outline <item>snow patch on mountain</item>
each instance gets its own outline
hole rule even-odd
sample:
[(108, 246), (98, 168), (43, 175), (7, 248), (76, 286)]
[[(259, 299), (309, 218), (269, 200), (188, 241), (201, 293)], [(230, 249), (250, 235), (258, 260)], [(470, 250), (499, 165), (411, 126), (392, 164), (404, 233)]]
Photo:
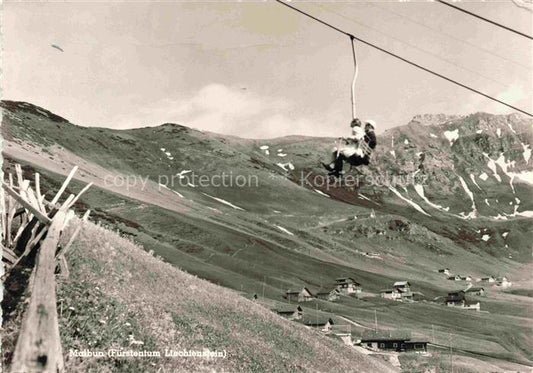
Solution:
[(523, 153), (523, 157), (526, 163), (526, 164), (530, 162), (529, 161), (531, 157), (532, 152), (531, 148), (529, 144), (523, 144), (522, 142)]
[(273, 225), (281, 231), (292, 236), (294, 236), (294, 233), (293, 233), (289, 231), (285, 228), (278, 225)]
[(500, 137), (501, 139), (501, 129), (499, 128), (497, 128), (496, 133), (499, 139)]
[(480, 129), (476, 131), (477, 134), (481, 134), (483, 131), (484, 130)]
[(259, 147), (262, 151), (264, 151), (265, 154), (268, 155), (270, 154), (269, 147), (268, 145), (263, 145)]
[(516, 212), (515, 215), (518, 216), (530, 218), (533, 218), (533, 211), (523, 211), (521, 212)]
[(205, 193), (201, 193), (208, 197), (213, 199), (221, 203), (231, 207), (235, 209), (244, 211), (244, 209), (231, 203), (227, 201), (210, 195)]
[(372, 202), (369, 198), (365, 196), (361, 193), (358, 193), (358, 197), (365, 200)]
[(474, 199), (474, 195), (473, 194), (466, 183), (462, 177), (458, 175), (460, 181), (462, 186), (466, 193), (468, 195), (472, 202), (472, 211), (464, 218), (476, 218), (477, 216), (477, 210)]
[(415, 190), (417, 193), (427, 204), (436, 209), (447, 212), (449, 211), (449, 207), (445, 208), (441, 206), (431, 202), (425, 195), (424, 187), (420, 184), (415, 184), (414, 186)]
[(193, 171), (191, 170), (183, 170), (176, 174), (176, 176), (177, 176), (181, 179), (185, 178), (185, 175)]
[(171, 189), (167, 186), (163, 184), (159, 183), (160, 190), (162, 188), (164, 188), (174, 193), (180, 197), (181, 198), (185, 198), (182, 194), (176, 191)]
[(482, 190), (482, 189), (477, 183), (475, 179), (475, 176), (472, 174), (468, 175), (470, 176), (470, 178), (476, 187), (480, 190)]
[(395, 189), (394, 187), (390, 186), (388, 188), (401, 199), (408, 203), (418, 211), (427, 216), (431, 216), (431, 215), (424, 211), (418, 204), (411, 200), (402, 196), (400, 192)]
[(288, 172), (289, 170), (293, 170), (295, 169), (294, 165), (290, 162), (286, 163), (277, 163), (277, 167), (278, 166), (284, 170), (284, 171)]
[(174, 159), (171, 153), (172, 152), (166, 151), (166, 148), (160, 148), (161, 151), (166, 155), (168, 159), (172, 160)]
[(490, 202), (489, 204), (488, 199), (485, 198), (484, 200), (487, 206), (490, 206)]
[(459, 137), (459, 131), (460, 130), (456, 129), (452, 131), (446, 131), (444, 132), (444, 136), (447, 138), (450, 143), (450, 145), (453, 145), (453, 142), (457, 140)]
[(500, 182), (502, 181), (501, 177), (498, 175), (497, 170), (496, 162), (492, 159), (491, 159), (487, 153), (483, 153), (483, 155), (487, 158), (488, 158), (487, 166), (492, 172), (494, 177)]
[(516, 162), (514, 161), (510, 161), (506, 162), (505, 157), (503, 153), (501, 153), (499, 157), (495, 162), (499, 165), (505, 174), (509, 176), (509, 171), (508, 173), (509, 168), (514, 168)]
[(327, 194), (319, 190), (315, 189), (313, 189), (315, 192), (319, 194), (328, 198), (329, 198), (331, 197)]
[(183, 195), (176, 191), (172, 190), (172, 192), (179, 196), (181, 198), (185, 198)]
[(533, 184), (533, 171), (522, 171), (524, 172), (516, 173), (511, 173), (511, 175), (515, 176), (519, 179), (530, 184)]
[(482, 236), (482, 240), (486, 242), (490, 239), (491, 236), (487, 234), (485, 234)]
[(484, 172), (478, 176), (481, 180), (486, 181), (488, 179), (488, 175)]
[(514, 134), (516, 134), (516, 132), (512, 126), (511, 123), (507, 122), (507, 125)]
[(432, 133), (430, 133), (430, 137), (434, 138), (438, 138), (438, 136)]

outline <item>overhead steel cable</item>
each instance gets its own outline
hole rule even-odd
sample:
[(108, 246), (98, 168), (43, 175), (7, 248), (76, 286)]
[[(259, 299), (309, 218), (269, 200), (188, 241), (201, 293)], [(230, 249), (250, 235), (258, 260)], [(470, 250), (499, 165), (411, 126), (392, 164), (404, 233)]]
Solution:
[(445, 1), (441, 0), (435, 0), (438, 2), (442, 4), (462, 12), (489, 23), (496, 26), (524, 37), (533, 40), (533, 36), (531, 36), (511, 28), (486, 18), (474, 13), (462, 8), (456, 6)]
[(319, 7), (328, 12), (332, 13), (353, 23), (364, 27), (374, 31), (384, 36), (406, 45), (423, 53), (427, 54), (431, 56), (447, 63), (451, 65), (487, 80), (497, 84), (505, 88), (509, 88), (505, 83), (501, 82), (467, 67), (459, 65), (450, 60), (445, 58), (442, 56), (409, 43), (398, 38), (394, 36), (388, 34), (380, 30), (368, 25), (350, 18), (342, 14), (327, 8), (319, 4), (313, 4)]
[(308, 13), (301, 10), (280, 0), (275, 0), (276, 2), (289, 8), (328, 27), (340, 33), (391, 56), (440, 78), (478, 94), (491, 100), (499, 103), (512, 109), (527, 115), (533, 117), (533, 114), (498, 99), (469, 86), (447, 77), (430, 69), (420, 65), (396, 54), (367, 41), (357, 37)]
[(447, 33), (441, 30), (437, 30), (433, 28), (422, 22), (413, 19), (403, 14), (390, 9), (390, 8), (383, 7), (374, 3), (367, 3), (370, 5), (396, 15), (413, 23), (423, 27), (437, 34), (446, 36), (454, 40), (465, 44), (484, 52), (493, 56), (514, 64), (523, 68), (526, 70), (531, 71), (531, 66), (528, 66), (493, 52), (480, 46), (470, 42), (464, 39), (459, 38), (449, 33)]

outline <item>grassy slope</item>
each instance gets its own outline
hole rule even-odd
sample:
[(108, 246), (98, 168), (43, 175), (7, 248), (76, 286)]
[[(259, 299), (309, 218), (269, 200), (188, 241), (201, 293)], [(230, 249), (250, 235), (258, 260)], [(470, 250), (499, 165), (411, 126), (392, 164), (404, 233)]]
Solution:
[[(259, 142), (219, 139), (211, 135), (187, 130), (186, 137), (181, 127), (171, 126), (127, 132), (98, 129), (80, 129), (62, 122), (53, 132), (55, 125), (30, 115), (28, 121), (34, 123), (23, 130), (17, 126), (9, 126), (14, 130), (21, 130), (20, 137), (30, 135), (29, 141), (66, 142), (65, 146), (106, 167), (149, 174), (166, 167), (175, 172), (190, 164), (213, 173), (213, 165), (230, 165), (234, 162), (245, 161), (246, 166), (238, 165), (241, 172), (250, 172), (250, 167), (258, 172), (267, 185), (258, 193), (221, 188), (216, 194), (246, 208), (248, 213), (234, 211), (201, 196), (196, 190), (179, 191), (195, 201), (195, 212), (209, 216), (208, 220), (139, 202), (95, 188), (81, 200), (92, 209), (99, 208), (94, 216), (131, 235), (148, 249), (152, 249), (167, 261), (213, 282), (251, 294), (261, 292), (266, 277), (265, 296), (280, 301), (280, 295), (289, 286), (306, 284), (314, 287), (324, 284), (341, 275), (352, 275), (362, 282), (366, 290), (376, 291), (389, 286), (394, 279), (408, 279), (430, 298), (465, 284), (451, 284), (435, 273), (436, 267), (449, 266), (455, 273), (479, 275), (505, 270), (508, 275), (516, 263), (486, 255), (485, 251), (496, 251), (496, 257), (504, 256), (498, 250), (501, 242), (479, 243), (479, 238), (472, 240), (476, 230), (488, 224), (495, 232), (513, 227), (509, 238), (527, 233), (529, 225), (524, 219), (511, 222), (466, 221), (438, 216), (430, 220), (403, 206), (397, 206), (385, 197), (386, 209), (356, 198), (353, 193), (346, 196), (352, 203), (375, 208), (382, 217), (376, 220), (360, 218), (365, 208), (340, 204), (291, 184), (268, 178), (272, 161), (258, 150)], [(346, 316), (365, 325), (373, 325), (374, 308), (378, 311), (380, 326), (388, 328), (408, 328), (430, 337), (434, 323), (437, 343), (445, 344), (449, 332), (468, 351), (488, 353), (501, 359), (526, 363), (532, 356), (527, 351), (533, 344), (523, 331), (525, 326), (530, 328), (530, 319), (516, 321), (512, 316), (523, 317), (531, 307), (531, 301), (515, 302), (491, 295), (482, 301), (482, 308), (490, 310), (492, 315), (461, 313), (436, 304), (405, 305), (373, 299), (362, 301), (348, 299), (336, 304), (321, 302), (318, 308)], [(290, 139), (271, 141), (272, 148), (278, 142), (292, 154), (297, 165), (317, 156), (315, 149), (319, 139)], [(160, 142), (176, 154), (177, 164), (158, 156), (144, 164), (140, 155), (159, 154)], [(398, 218), (410, 223), (413, 229), (407, 232), (394, 232), (387, 228), (389, 219)], [(197, 151), (209, 146), (215, 155), (206, 162)], [(366, 251), (381, 253), (384, 261), (369, 259), (359, 254)], [(273, 228), (273, 224), (280, 224), (297, 235), (291, 238)], [(360, 219), (321, 226), (331, 220), (349, 217), (358, 214)], [(145, 149), (138, 144), (150, 135), (154, 141)], [(217, 207), (221, 213), (210, 213), (204, 206)], [(39, 134), (42, 129), (53, 138), (41, 139)], [(59, 156), (68, 164), (69, 157), (58, 152)], [(58, 175), (50, 173), (49, 177), (57, 183)], [(64, 131), (71, 132), (76, 136), (65, 138)], [(97, 140), (92, 144), (86, 144), (87, 137)], [(280, 210), (284, 214), (273, 214), (274, 209)], [(165, 143), (178, 138), (178, 143)], [(247, 163), (252, 158), (262, 161)], [(509, 334), (501, 339), (504, 329)], [(280, 192), (284, 184), (290, 187)], [(221, 140), (232, 142), (231, 147)], [(177, 154), (183, 148), (189, 151)], [(458, 237), (457, 231), (466, 232)], [(378, 235), (380, 230), (387, 234)]]
[[(283, 319), (258, 304), (244, 298), (233, 291), (215, 285), (183, 272), (155, 258), (136, 245), (103, 228), (88, 223), (67, 259), (70, 265), (71, 278), (58, 286), (58, 298), (62, 299), (60, 325), (64, 349), (89, 347), (93, 349), (106, 349), (128, 345), (129, 336), (142, 341), (144, 350), (185, 349), (227, 350), (227, 359), (182, 359), (178, 358), (125, 360), (66, 359), (67, 371), (117, 371), (155, 371), (163, 367), (166, 371), (228, 370), (259, 371), (332, 371), (385, 372), (393, 370), (374, 359), (357, 353), (340, 342), (323, 336), (319, 333)], [(70, 228), (79, 224), (77, 219)]]
[[(375, 235), (374, 229), (383, 229), (379, 223), (389, 221), (383, 218), (371, 221), (340, 222), (320, 229), (326, 232), (343, 229), (343, 240), (354, 242), (363, 250), (366, 239), (371, 250), (393, 256), (390, 260), (378, 261), (346, 255), (344, 265), (319, 261), (301, 253), (292, 253), (289, 246), (279, 246), (281, 242), (278, 238), (265, 245), (265, 241), (257, 237), (258, 232), (247, 238), (264, 244), (246, 246), (248, 242), (246, 236), (198, 221), (179, 214), (145, 205), (141, 206), (138, 202), (95, 188), (84, 197), (81, 209), (96, 207), (95, 218), (121, 230), (165, 258), (169, 263), (217, 283), (250, 294), (261, 292), (266, 277), (265, 296), (272, 300), (281, 300), (280, 294), (288, 287), (302, 280), (315, 287), (329, 282), (339, 274), (353, 274), (364, 284), (365, 289), (375, 291), (388, 286), (396, 278), (383, 275), (383, 271), (392, 259), (391, 273), (402, 273), (430, 298), (445, 292), (450, 283), (436, 274), (416, 270), (411, 262), (401, 263), (397, 258), (418, 258), (417, 263), (431, 268), (436, 257), (420, 251), (417, 241), (433, 240), (436, 235), (419, 227), (414, 229), (414, 233), (390, 233), (392, 240)], [(453, 333), (456, 348), (461, 348), (463, 354), (474, 353), (477, 359), (487, 354), (498, 359), (526, 363), (531, 357), (527, 350), (533, 343), (523, 329), (529, 327), (531, 319), (515, 319), (510, 316), (527, 317), (531, 304), (530, 298), (504, 299), (491, 297), (481, 299), (484, 308), (493, 314), (464, 313), (435, 304), (401, 304), (373, 298), (358, 300), (347, 298), (337, 303), (318, 302), (318, 309), (330, 314), (343, 315), (363, 325), (372, 326), (376, 309), (381, 328), (408, 329), (429, 338), (434, 333), (437, 344), (447, 345), (448, 333)], [(43, 176), (43, 187), (47, 190), (57, 190), (57, 175), (39, 169)], [(450, 255), (466, 256), (451, 245), (441, 243), (437, 246), (447, 249), (441, 263), (449, 262)], [(279, 260), (273, 260), (273, 255), (284, 259), (289, 267), (279, 266)], [(303, 306), (308, 313), (317, 306), (312, 302)], [(481, 271), (496, 263), (477, 263)], [(80, 189), (82, 184), (74, 182), (70, 193)], [(99, 209), (102, 205), (115, 206), (106, 211)], [(395, 249), (391, 253), (380, 242)], [(246, 247), (234, 257), (235, 249)], [(33, 174), (32, 167), (25, 167), (26, 172)], [(464, 268), (472, 268), (472, 263), (466, 263)], [(103, 303), (113, 304), (112, 300), (106, 299)], [(135, 215), (135, 221), (130, 220)]]

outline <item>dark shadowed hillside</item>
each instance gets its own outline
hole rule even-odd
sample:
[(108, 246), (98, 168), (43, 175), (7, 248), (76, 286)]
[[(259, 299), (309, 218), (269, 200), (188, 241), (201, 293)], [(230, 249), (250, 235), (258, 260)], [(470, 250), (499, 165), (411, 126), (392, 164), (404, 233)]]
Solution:
[[(410, 123), (378, 135), (378, 146), (370, 166), (349, 174), (360, 181), (352, 186), (327, 184), (319, 162), (326, 157), (335, 139), (296, 136), (258, 141), (206, 133), (175, 124), (129, 130), (79, 127), (56, 115), (27, 103), (2, 101), (5, 171), (10, 173), (14, 162), (22, 163), (26, 172), (40, 171), (44, 190), (56, 190), (61, 176), (67, 174), (74, 165), (80, 167), (70, 192), (76, 192), (89, 181), (95, 185), (79, 202), (79, 210), (92, 209), (92, 219), (111, 226), (171, 264), (210, 282), (235, 290), (244, 297), (260, 296), (264, 304), (279, 304), (286, 289), (305, 286), (314, 291), (331, 285), (337, 277), (351, 276), (362, 284), (365, 298), (343, 297), (335, 303), (317, 299), (302, 305), (305, 310), (332, 316), (336, 320), (352, 320), (359, 337), (378, 320), (381, 330), (406, 329), (432, 342), (436, 348), (446, 348), (451, 333), (459, 359), (464, 359), (465, 371), (478, 371), (475, 365), (504, 370), (528, 369), (532, 364), (531, 297), (527, 296), (533, 285), (527, 273), (531, 259), (532, 176), (531, 143), (533, 139), (532, 121), (518, 115), (497, 116), (478, 112), (467, 117), (418, 115)], [(436, 269), (449, 267), (453, 274), (473, 276), (474, 280), (489, 275), (510, 277), (514, 286), (508, 290), (487, 284), (488, 296), (479, 299), (482, 312), (451, 309), (442, 302), (447, 292), (468, 287), (467, 281), (449, 281)], [(399, 280), (408, 280), (426, 299), (417, 303), (397, 302), (379, 298), (379, 292)]]

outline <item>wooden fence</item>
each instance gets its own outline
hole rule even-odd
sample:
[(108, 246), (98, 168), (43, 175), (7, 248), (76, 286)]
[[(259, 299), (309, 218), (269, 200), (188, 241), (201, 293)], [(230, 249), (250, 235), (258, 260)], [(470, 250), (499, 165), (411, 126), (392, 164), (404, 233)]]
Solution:
[[(4, 276), (8, 276), (17, 265), (34, 250), (38, 250), (28, 287), (30, 298), (29, 304), (23, 316), (20, 332), (18, 337), (10, 370), (12, 372), (63, 372), (64, 368), (56, 302), (56, 269), (59, 265), (61, 276), (68, 277), (68, 268), (65, 255), (82, 228), (79, 225), (63, 248), (58, 248), (59, 240), (64, 229), (73, 213), (71, 209), (79, 198), (92, 184), (88, 184), (76, 195), (71, 194), (61, 204), (59, 202), (69, 183), (77, 170), (77, 166), (73, 169), (51, 201), (46, 200), (40, 189), (40, 176), (36, 172), (33, 190), (29, 180), (25, 180), (20, 165), (15, 165), (16, 179), (9, 173), (7, 181), (1, 181), (5, 194), (4, 205), (6, 210), (1, 215), (2, 243), (2, 258), (7, 269)], [(82, 219), (87, 220), (90, 211), (87, 211)]]

